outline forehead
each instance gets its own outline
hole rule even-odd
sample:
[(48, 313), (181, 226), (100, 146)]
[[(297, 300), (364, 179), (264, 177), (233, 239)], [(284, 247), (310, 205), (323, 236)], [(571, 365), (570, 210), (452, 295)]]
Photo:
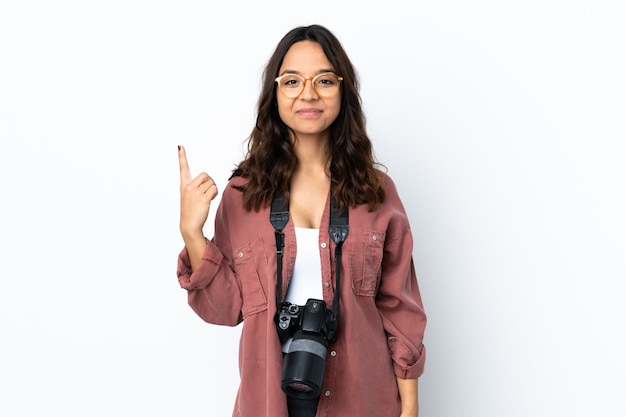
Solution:
[(318, 43), (310, 41), (300, 41), (292, 45), (287, 52), (283, 60), (280, 71), (281, 73), (286, 70), (289, 70), (299, 72), (317, 72), (322, 69), (326, 70), (333, 69), (332, 65), (326, 56), (322, 48)]

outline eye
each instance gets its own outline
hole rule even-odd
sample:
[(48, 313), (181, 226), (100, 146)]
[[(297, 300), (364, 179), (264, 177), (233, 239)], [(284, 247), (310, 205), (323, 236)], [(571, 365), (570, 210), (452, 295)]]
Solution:
[(302, 81), (297, 76), (293, 75), (286, 75), (288, 76), (284, 76), (281, 80), (281, 85), (287, 88), (297, 88), (301, 85)]
[(321, 87), (326, 88), (332, 87), (336, 86), (338, 82), (336, 76), (333, 75), (335, 74), (321, 74), (317, 80), (316, 84)]

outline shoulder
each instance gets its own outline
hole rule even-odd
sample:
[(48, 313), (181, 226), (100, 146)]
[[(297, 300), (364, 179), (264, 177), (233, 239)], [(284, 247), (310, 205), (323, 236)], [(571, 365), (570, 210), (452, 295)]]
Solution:
[(248, 183), (248, 179), (238, 176), (229, 179), (222, 193), (222, 201), (229, 203), (233, 203), (237, 202), (241, 204), (243, 196), (242, 187)]
[(379, 169), (377, 170), (380, 180), (380, 184), (385, 192), (385, 199), (386, 203), (389, 200), (394, 203), (399, 202), (400, 200), (397, 188), (395, 183), (391, 176), (386, 172)]
[(395, 183), (391, 176), (378, 168), (377, 172), (380, 181), (380, 185), (383, 189), (385, 194), (384, 200), (376, 205), (373, 210), (370, 211), (367, 204), (360, 204), (352, 208), (354, 215), (378, 222), (395, 222), (406, 223), (406, 213)]
[(229, 219), (239, 219), (240, 217), (245, 215), (245, 211), (243, 207), (243, 193), (240, 187), (244, 185), (247, 181), (240, 177), (235, 177), (228, 180), (226, 184), (220, 193), (216, 220), (225, 222)]
[(398, 191), (396, 184), (392, 178), (388, 173), (378, 170), (380, 179), (380, 183), (385, 192), (385, 200), (375, 208), (374, 213), (376, 213), (387, 220), (390, 235), (401, 234), (409, 229), (409, 222), (406, 210)]

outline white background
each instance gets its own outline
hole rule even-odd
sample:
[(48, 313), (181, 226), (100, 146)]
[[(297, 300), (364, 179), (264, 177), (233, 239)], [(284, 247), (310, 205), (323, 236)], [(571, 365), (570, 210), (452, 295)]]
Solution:
[(414, 257), (429, 321), (426, 338), (428, 353), (426, 372), (419, 382), (422, 417), (626, 416), (623, 282), (626, 275), (625, 126), (626, 107), (626, 16), (622, 1), (574, 0), (383, 2), (313, 2), (229, 1), (227, 5), (206, 1), (13, 1), (0, 4), (0, 283), (0, 416), (230, 416), (237, 385), (237, 346), (239, 329), (205, 325), (190, 309), (175, 276), (176, 259), (183, 242), (178, 233), (178, 144), (186, 145), (193, 173), (207, 170), (222, 188), (233, 166), (243, 157), (244, 141), (252, 128), (262, 69), (279, 39), (294, 26), (320, 22), (338, 35), (361, 76), (363, 100), (376, 153), (396, 181), (410, 217), (416, 243)]

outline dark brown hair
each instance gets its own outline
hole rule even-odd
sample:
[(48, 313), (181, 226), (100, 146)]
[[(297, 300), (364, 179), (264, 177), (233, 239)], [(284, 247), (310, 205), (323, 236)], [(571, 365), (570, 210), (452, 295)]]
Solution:
[(362, 109), (357, 76), (352, 64), (338, 39), (327, 29), (319, 25), (296, 27), (288, 32), (277, 45), (264, 70), (262, 89), (258, 100), (256, 124), (248, 139), (248, 153), (233, 171), (231, 178), (238, 176), (247, 178), (248, 182), (238, 189), (244, 192), (243, 200), (245, 209), (258, 211), (262, 207), (269, 205), (276, 193), (283, 192), (289, 199), (289, 184), (298, 162), (294, 150), (289, 128), (280, 118), (277, 105), (275, 78), (290, 47), (295, 43), (306, 40), (318, 43), (338, 75), (344, 77), (341, 86), (341, 110), (329, 129), (328, 154), (330, 158), (331, 191), (342, 208), (359, 204), (368, 204), (370, 211), (385, 198), (373, 154), (372, 145), (365, 128), (365, 117)]

